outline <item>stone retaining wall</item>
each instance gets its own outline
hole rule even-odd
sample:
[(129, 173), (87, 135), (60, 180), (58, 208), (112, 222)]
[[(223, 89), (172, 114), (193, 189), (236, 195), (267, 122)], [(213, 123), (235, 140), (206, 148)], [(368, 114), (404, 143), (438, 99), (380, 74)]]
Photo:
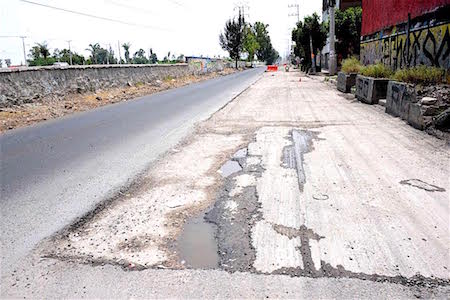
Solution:
[[(55, 97), (61, 97), (71, 93), (93, 92), (100, 89), (118, 87), (130, 86), (139, 83), (146, 83), (167, 78), (175, 78), (192, 74), (198, 74), (202, 73), (201, 67), (194, 64), (176, 64), (172, 65), (97, 65), (81, 66), (59, 67), (39, 67), (8, 69), (0, 69), (0, 107), (5, 107), (35, 102), (40, 99), (50, 96)], [(218, 61), (210, 71), (218, 71), (223, 70), (224, 65)]]
[[(448, 124), (437, 124), (435, 119), (442, 119), (443, 113), (447, 119), (450, 106), (448, 95), (444, 95), (437, 93), (437, 98), (429, 97), (422, 97), (418, 95), (417, 89), (414, 85), (393, 81), (389, 81), (387, 93), (386, 112), (394, 116), (399, 117), (407, 122), (412, 126), (418, 129), (423, 130), (431, 126), (435, 126), (443, 130), (448, 130)], [(443, 86), (434, 88), (442, 90), (444, 94), (446, 94), (447, 88)], [(427, 90), (422, 93), (427, 94)], [(433, 88), (432, 86), (427, 89)]]
[(388, 79), (374, 78), (364, 76), (360, 75), (357, 75), (356, 80), (356, 96), (359, 100), (368, 104), (377, 104), (380, 99), (386, 98), (386, 94), (388, 82)]
[(356, 78), (357, 74), (355, 73), (347, 74), (343, 72), (339, 72), (338, 74), (337, 81), (337, 89), (342, 92), (346, 93), (350, 93), (352, 87), (355, 86), (356, 82)]

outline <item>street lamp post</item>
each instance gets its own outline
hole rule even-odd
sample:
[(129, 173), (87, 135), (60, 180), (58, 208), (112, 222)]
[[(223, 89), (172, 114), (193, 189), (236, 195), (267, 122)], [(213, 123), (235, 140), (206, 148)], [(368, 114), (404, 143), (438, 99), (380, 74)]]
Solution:
[(329, 8), (330, 26), (330, 30), (329, 35), (330, 43), (329, 60), (330, 58), (329, 69), (329, 74), (331, 75), (335, 75), (337, 71), (337, 63), (335, 49), (335, 6), (336, 0), (329, 0)]

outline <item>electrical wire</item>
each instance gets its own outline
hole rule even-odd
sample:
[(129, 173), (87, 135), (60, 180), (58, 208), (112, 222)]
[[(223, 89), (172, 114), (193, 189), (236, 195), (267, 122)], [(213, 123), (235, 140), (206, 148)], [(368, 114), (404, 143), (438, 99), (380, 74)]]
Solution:
[(40, 3), (27, 0), (20, 0), (18, 1), (23, 2), (29, 4), (35, 5), (52, 9), (65, 12), (83, 16), (102, 20), (106, 21), (113, 22), (130, 26), (141, 27), (158, 30), (163, 31), (170, 31), (170, 30), (163, 28), (141, 24), (128, 22), (120, 20), (107, 17), (98, 16), (86, 13), (76, 11), (58, 7), (53, 6)]

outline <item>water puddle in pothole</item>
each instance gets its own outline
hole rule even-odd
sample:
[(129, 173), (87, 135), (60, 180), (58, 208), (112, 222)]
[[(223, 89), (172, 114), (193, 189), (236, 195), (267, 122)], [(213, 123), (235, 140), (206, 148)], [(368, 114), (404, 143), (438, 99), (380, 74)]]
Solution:
[(212, 269), (217, 268), (219, 264), (219, 258), (217, 242), (215, 238), (215, 225), (204, 220), (205, 213), (194, 218), (192, 218), (185, 223), (183, 230), (178, 240), (178, 248), (180, 260), (187, 268)]
[(219, 169), (219, 173), (224, 177), (227, 177), (234, 173), (238, 172), (242, 170), (242, 168), (239, 163), (235, 161), (229, 160)]

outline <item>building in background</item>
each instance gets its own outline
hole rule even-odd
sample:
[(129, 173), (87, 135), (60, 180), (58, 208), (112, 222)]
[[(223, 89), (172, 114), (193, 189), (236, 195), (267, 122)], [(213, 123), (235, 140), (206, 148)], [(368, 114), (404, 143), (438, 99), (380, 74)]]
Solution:
[(450, 0), (363, 0), (362, 30), (360, 59), (364, 65), (381, 62), (393, 69), (393, 70), (422, 64), (450, 69)]
[[(335, 8), (338, 9), (342, 10), (346, 10), (347, 8), (361, 6), (363, 1), (359, 0), (336, 0), (336, 4)], [(329, 46), (330, 40), (328, 36), (326, 45), (324, 47), (321, 52), (321, 62), (322, 68), (327, 69), (328, 71), (329, 65), (329, 60), (330, 44)], [(325, 23), (329, 21), (329, 0), (323, 0), (322, 13), (322, 19)]]

